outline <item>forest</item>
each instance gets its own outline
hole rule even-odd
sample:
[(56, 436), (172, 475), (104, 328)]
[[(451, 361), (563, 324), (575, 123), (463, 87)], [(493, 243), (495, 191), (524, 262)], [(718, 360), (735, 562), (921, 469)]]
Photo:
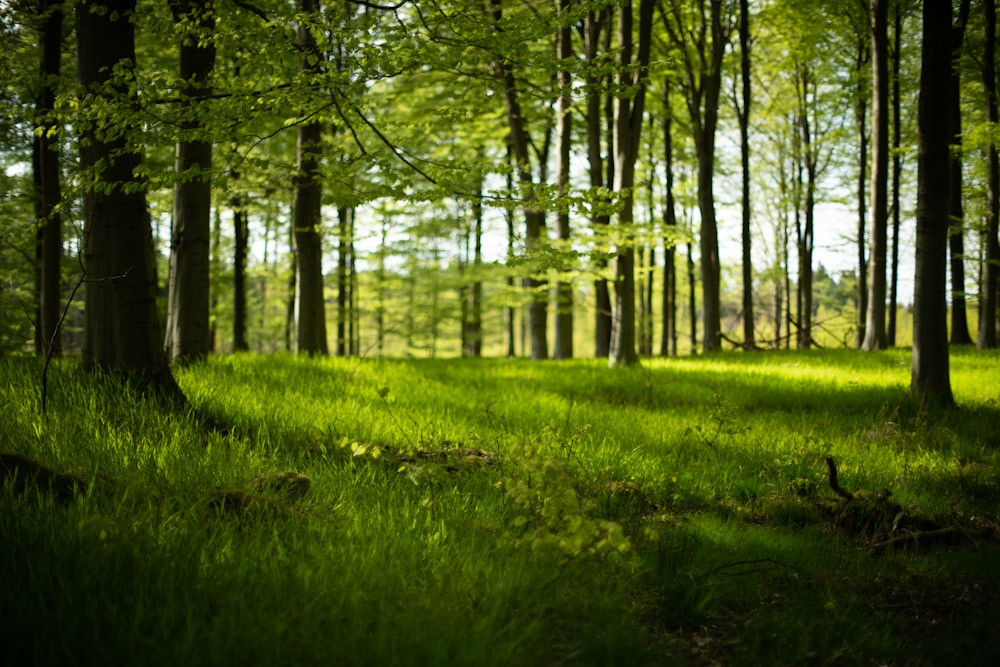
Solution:
[(1000, 186), (995, 0), (75, 0), (0, 0), (0, 469), (0, 662), (15, 664), (313, 665), (882, 664), (997, 664), (1000, 590), (1000, 357), (997, 353)]

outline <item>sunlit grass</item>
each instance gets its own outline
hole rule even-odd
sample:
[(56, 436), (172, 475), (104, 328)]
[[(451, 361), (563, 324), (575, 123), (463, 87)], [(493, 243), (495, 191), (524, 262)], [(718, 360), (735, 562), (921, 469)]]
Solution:
[[(729, 664), (838, 662), (936, 664), (921, 647), (983, 628), (971, 620), (1000, 593), (999, 575), (984, 575), (972, 541), (948, 549), (870, 556), (862, 538), (834, 527), (822, 508), (837, 500), (827, 484), (824, 456), (834, 455), (846, 488), (888, 490), (906, 513), (932, 521), (994, 522), (999, 515), (1000, 356), (963, 349), (952, 354), (952, 383), (961, 411), (926, 411), (908, 398), (909, 354), (895, 350), (872, 355), (848, 351), (760, 353), (645, 361), (639, 369), (608, 369), (603, 361), (533, 363), (521, 360), (376, 360), (225, 356), (176, 372), (193, 408), (188, 414), (169, 413), (111, 380), (82, 375), (70, 359), (51, 369), (48, 415), (38, 415), (40, 365), (32, 359), (0, 359), (0, 448), (19, 451), (62, 471), (85, 467), (112, 480), (69, 505), (15, 496), (9, 483), (0, 492), (0, 555), (9, 583), (0, 594), (0, 610), (19, 609), (0, 630), (0, 654), (42, 664), (81, 662), (100, 664), (619, 664), (696, 663), (714, 658)], [(313, 486), (288, 519), (225, 520), (199, 510), (199, 499), (214, 489), (244, 489), (257, 474), (291, 469), (307, 474)], [(412, 457), (465, 449), (488, 452), (494, 464), (457, 467)], [(610, 521), (619, 526), (632, 549), (598, 539)], [(947, 616), (914, 590), (939, 591)], [(976, 590), (964, 607), (954, 607), (949, 596)], [(998, 555), (988, 539), (978, 541), (981, 554)]]

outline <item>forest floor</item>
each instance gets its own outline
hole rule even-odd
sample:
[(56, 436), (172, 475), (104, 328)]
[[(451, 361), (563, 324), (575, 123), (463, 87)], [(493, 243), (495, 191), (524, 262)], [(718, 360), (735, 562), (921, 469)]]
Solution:
[(45, 414), (40, 414), (42, 364), (26, 356), (0, 359), (0, 664), (261, 665), (343, 664), (348, 665), (1000, 665), (1000, 355), (961, 348), (951, 352), (952, 385), (960, 410), (925, 410), (908, 398), (909, 353), (837, 351), (742, 353), (643, 362), (638, 369), (609, 369), (603, 361), (301, 359), (288, 356), (231, 355), (175, 371), (190, 408), (170, 410), (111, 379), (82, 374), (76, 360), (62, 360), (49, 370)]

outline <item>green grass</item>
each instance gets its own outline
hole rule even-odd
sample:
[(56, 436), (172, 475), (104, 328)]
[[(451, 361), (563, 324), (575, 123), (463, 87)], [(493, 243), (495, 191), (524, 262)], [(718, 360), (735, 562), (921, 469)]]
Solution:
[[(16, 450), (63, 472), (84, 466), (108, 479), (65, 506), (42, 494), (16, 495), (9, 480), (0, 491), (0, 662), (7, 664), (253, 665), (342, 664), (400, 665), (795, 664), (955, 664), (994, 664), (1000, 656), (995, 610), (1000, 594), (996, 524), (1000, 512), (1000, 355), (963, 349), (952, 354), (952, 385), (961, 410), (925, 411), (908, 399), (909, 353), (779, 352), (646, 361), (641, 368), (609, 370), (603, 361), (544, 363), (501, 360), (311, 360), (282, 356), (228, 355), (176, 372), (193, 408), (191, 415), (167, 412), (112, 380), (82, 374), (70, 359), (50, 370), (49, 413), (38, 415), (40, 364), (31, 358), (0, 358), (0, 449)], [(931, 527), (960, 525), (970, 536), (871, 550), (887, 534), (866, 532), (874, 522), (848, 523), (827, 483), (824, 456), (835, 456), (844, 488), (889, 490), (906, 515)], [(313, 488), (282, 517), (218, 517), (198, 502), (212, 489), (244, 489), (253, 476), (293, 469), (309, 476)], [(492, 458), (466, 461), (465, 454), (478, 449)]]

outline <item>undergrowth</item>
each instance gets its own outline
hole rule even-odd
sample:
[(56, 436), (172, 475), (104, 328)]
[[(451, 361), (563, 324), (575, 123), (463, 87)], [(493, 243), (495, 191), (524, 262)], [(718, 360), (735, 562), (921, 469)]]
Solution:
[[(823, 664), (948, 664), (961, 646), (964, 664), (993, 664), (1000, 654), (994, 609), (1000, 597), (995, 524), (1000, 513), (1000, 357), (961, 349), (952, 356), (953, 386), (961, 411), (927, 411), (909, 401), (907, 353), (789, 352), (646, 361), (641, 368), (608, 370), (602, 362), (535, 363), (505, 360), (397, 361), (230, 356), (176, 371), (191, 409), (170, 412), (109, 379), (82, 374), (73, 360), (58, 361), (49, 371), (48, 412), (39, 415), (39, 362), (25, 358), (0, 358), (0, 447), (80, 481), (78, 497), (65, 503), (8, 472), (0, 492), (0, 658), (6, 664), (345, 664), (370, 665)], [(848, 501), (831, 488), (825, 457), (834, 458)], [(306, 480), (291, 494), (261, 480)]]

